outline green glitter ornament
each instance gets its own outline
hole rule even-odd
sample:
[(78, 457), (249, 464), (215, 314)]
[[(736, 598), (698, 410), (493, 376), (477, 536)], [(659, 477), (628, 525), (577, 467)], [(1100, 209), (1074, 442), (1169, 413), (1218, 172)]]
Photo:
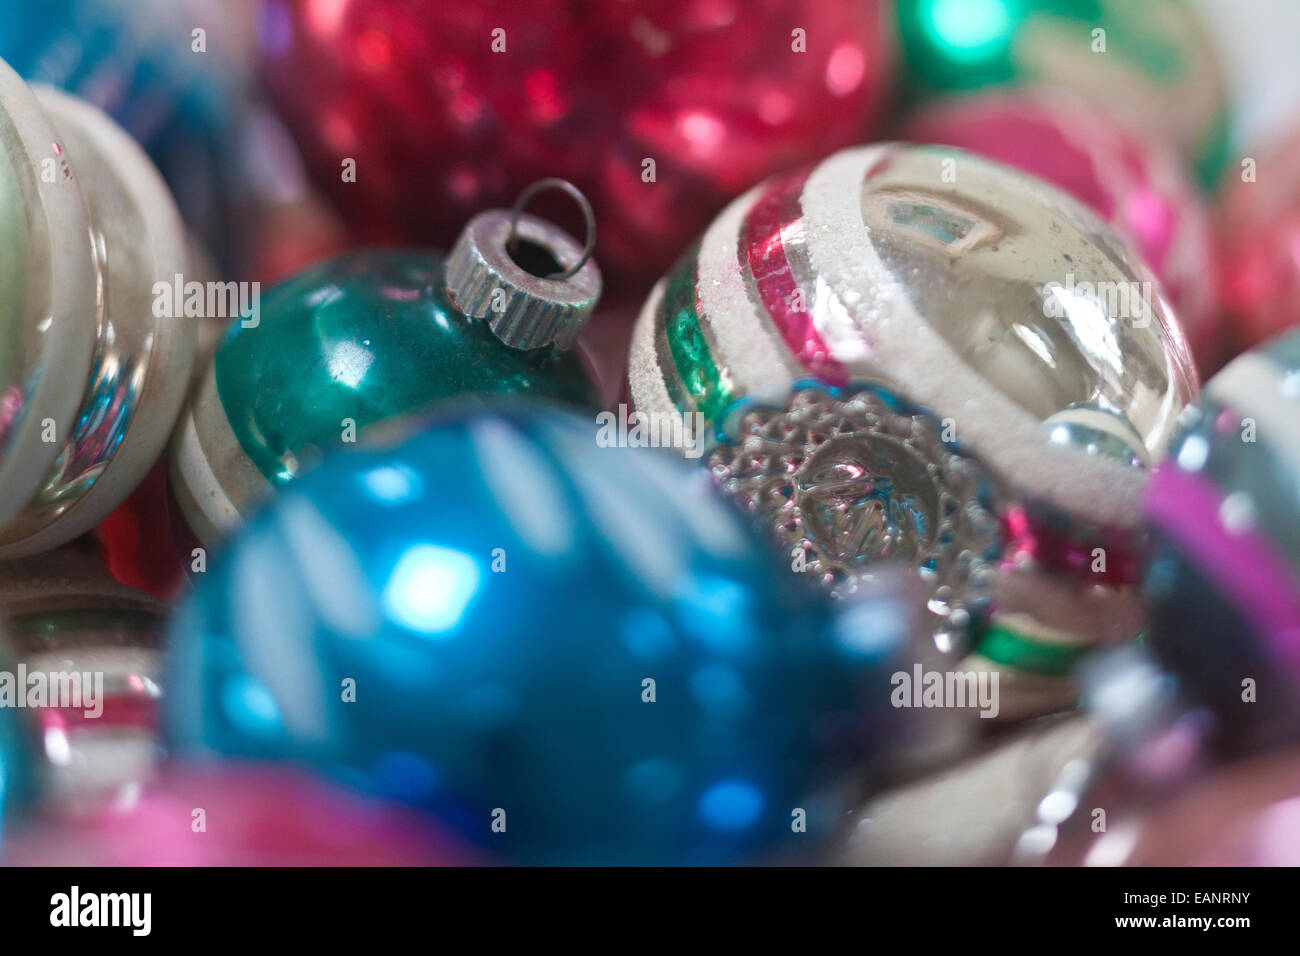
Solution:
[(1046, 86), (1064, 88), (1129, 115), (1137, 124), (1166, 138), (1194, 163), (1204, 184), (1214, 183), (1228, 148), (1227, 94), (1223, 72), (1201, 22), (1185, 0), (898, 0), (897, 19), (908, 86), (915, 95), (962, 92), (992, 86)]

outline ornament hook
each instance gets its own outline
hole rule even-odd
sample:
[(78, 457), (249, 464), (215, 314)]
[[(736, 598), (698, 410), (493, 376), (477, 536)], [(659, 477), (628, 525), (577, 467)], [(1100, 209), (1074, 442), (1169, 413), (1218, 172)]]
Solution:
[(584, 267), (593, 254), (596, 240), (596, 229), (594, 213), (590, 203), (584, 194), (571, 182), (557, 177), (551, 177), (539, 180), (526, 187), (520, 194), (511, 209), (510, 231), (507, 241), (507, 249), (513, 250), (517, 242), (517, 228), (520, 215), (528, 203), (537, 193), (549, 189), (553, 189), (567, 193), (578, 205), (584, 217), (586, 236), (582, 254), (575, 264), (565, 271), (548, 277), (551, 280), (562, 281), (574, 276)]

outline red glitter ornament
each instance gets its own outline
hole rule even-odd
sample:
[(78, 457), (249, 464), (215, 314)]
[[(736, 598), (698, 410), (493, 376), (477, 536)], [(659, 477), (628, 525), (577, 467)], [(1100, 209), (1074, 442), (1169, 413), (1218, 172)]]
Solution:
[(275, 104), (303, 151), (310, 176), (336, 204), (364, 242), (406, 240), (445, 246), (473, 213), (508, 203), (528, 182), (557, 175), (574, 182), (594, 201), (599, 225), (598, 258), (611, 289), (655, 278), (730, 197), (775, 171), (863, 139), (885, 102), (894, 56), (890, 5), (874, 0), (662, 0), (653, 4), (620, 0), (496, 3), (479, 0), (418, 4), (393, 0), (268, 0), (258, 26), (263, 73)]
[(1219, 265), (1223, 299), (1228, 318), (1231, 357), (1289, 328), (1300, 325), (1300, 128), (1296, 128), (1275, 149), (1245, 156), (1225, 184), (1219, 209)]

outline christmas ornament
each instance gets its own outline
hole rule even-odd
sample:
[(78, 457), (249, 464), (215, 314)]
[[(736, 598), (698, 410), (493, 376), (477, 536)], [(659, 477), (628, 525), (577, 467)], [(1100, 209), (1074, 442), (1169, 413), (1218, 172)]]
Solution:
[[(28, 753), (28, 742), (13, 707), (0, 707), (0, 847), (5, 846), (7, 820), (13, 809), (31, 794), (31, 776)], [(7, 657), (0, 647), (0, 673), (13, 673)]]
[(998, 674), (1001, 701), (998, 718), (1003, 724), (1075, 707), (1081, 693), (1076, 672), (1098, 648), (1119, 644), (1138, 636), (1144, 625), (1142, 610), (1132, 588), (1098, 585), (1009, 560), (992, 576), (986, 612), (972, 618), (967, 645), (971, 651), (961, 663), (962, 672)]
[(585, 199), (569, 184), (547, 179), (521, 195), (513, 210), (489, 210), (472, 219), (446, 260), (432, 251), (365, 251), (352, 253), (310, 269), (269, 291), (256, 318), (234, 323), (181, 419), (170, 458), (170, 484), (181, 517), (203, 546), (211, 549), (238, 527), (249, 510), (292, 481), (330, 445), (354, 440), (358, 429), (439, 400), (472, 394), (524, 394), (594, 407), (598, 400), (578, 354), (567, 352), (601, 293), (600, 273), (590, 254), (595, 235), (589, 229), (586, 247), (552, 224), (521, 211), (536, 188), (556, 186), (570, 192), (591, 217)]
[(1005, 85), (1062, 88), (1091, 99), (1102, 109), (1127, 116), (1138, 129), (1151, 130), (1195, 160), (1201, 179), (1208, 184), (1216, 177), (1227, 148), (1227, 95), (1224, 76), (1211, 42), (1194, 10), (1183, 0), (1152, 0), (1138, 4), (1121, 0), (897, 0), (903, 67), (914, 92), (947, 92)]
[(1200, 370), (1217, 369), (1222, 334), (1214, 279), (1212, 241), (1208, 214), (1195, 186), (1185, 174), (1180, 158), (1165, 144), (1124, 123), (1109, 110), (1104, 111), (1073, 95), (1036, 91), (994, 92), (937, 104), (912, 119), (904, 129), (907, 140), (957, 146), (1021, 169), (1064, 189), (1104, 218), (1158, 276), (1170, 298)]
[(227, 34), (233, 5), (202, 0), (47, 0), (41, 3), (12, 5), (0, 26), (0, 57), (29, 82), (56, 86), (102, 109), (145, 149), (173, 191), (187, 223), (222, 262), (230, 264), (237, 258), (245, 177), (230, 148), (242, 138), (241, 109), (244, 79), (230, 52), (243, 38)]
[(400, 866), (465, 865), (479, 860), (412, 811), (394, 804), (364, 798), (320, 782), (304, 772), (274, 767), (233, 764), (173, 767), (142, 792), (89, 815), (74, 818), (48, 815), (24, 823), (8, 842), (0, 860), (6, 866)]
[[(1067, 595), (1084, 604), (1094, 585), (1124, 588), (1136, 581), (1135, 539), (1146, 464), (1161, 456), (1182, 407), (1196, 395), (1196, 375), (1182, 337), (1157, 284), (1095, 216), (1063, 193), (1007, 167), (951, 149), (888, 144), (841, 152), (815, 167), (777, 176), (734, 202), (651, 293), (635, 328), (629, 360), (630, 396), (639, 414), (664, 419), (693, 414), (714, 429), (738, 400), (782, 389), (809, 373), (837, 388), (872, 380), (932, 413), (944, 438), (954, 440), (991, 470), (1009, 496), (996, 510), (1004, 541), (1001, 575), (1047, 572), (1078, 583)], [(1020, 639), (1021, 661), (1057, 659), (1057, 626), (1012, 595), (991, 610)], [(1071, 636), (1091, 645), (1101, 639), (1093, 615), (1063, 614)]]
[[(1026, 858), (1149, 863), (1169, 859), (1170, 843), (1187, 823), (1187, 814), (1177, 810), (1166, 820), (1154, 810), (1185, 791), (1215, 762), (1295, 741), (1300, 731), (1300, 500), (1297, 496), (1296, 404), (1300, 397), (1300, 334), (1297, 330), (1236, 359), (1211, 379), (1200, 403), (1185, 410), (1168, 459), (1154, 474), (1143, 499), (1152, 548), (1144, 583), (1148, 622), (1144, 652), (1118, 652), (1090, 663), (1085, 698), (1107, 728), (1111, 746), (1069, 780), (1061, 780), (1040, 807), (1067, 808), (1059, 814), (1044, 810), (1022, 839)], [(1138, 852), (1136, 841), (1093, 840), (1071, 808), (1104, 805), (1134, 805), (1153, 813), (1154, 838)], [(1250, 815), (1240, 823), (1253, 829), (1263, 822)], [(1147, 840), (1134, 823), (1126, 831)]]
[(164, 718), (177, 749), (309, 762), (342, 780), (425, 808), (460, 837), (508, 860), (551, 863), (722, 863), (782, 850), (808, 850), (839, 819), (832, 783), (849, 771), (864, 773), (885, 742), (890, 660), (909, 637), (909, 603), (875, 592), (836, 623), (822, 597), (771, 565), (751, 527), (712, 488), (707, 474), (659, 450), (600, 446), (593, 423), (546, 406), (504, 406), (434, 420), (410, 438), (391, 426), (373, 434), (374, 447), (335, 455), (280, 495), (212, 565), (175, 621)]
[(7, 558), (48, 549), (89, 529), (131, 491), (161, 450), (182, 401), (193, 357), (194, 329), (187, 321), (159, 309), (154, 286), (187, 271), (185, 232), (167, 189), (140, 149), (99, 110), (49, 88), (31, 91), (12, 70), (0, 63), (0, 233), (0, 286), (4, 291), (0, 317), (0, 557)]
[[(1019, 837), (1017, 862), (1080, 865), (1166, 865), (1219, 859), (1222, 866), (1235, 857), (1240, 865), (1261, 854), (1240, 838), (1267, 834), (1269, 816), (1283, 816), (1276, 801), (1294, 798), (1293, 752), (1235, 762), (1225, 771), (1223, 756), (1236, 757), (1280, 738), (1260, 736), (1265, 724), (1236, 719), (1233, 740), (1224, 735), (1223, 708), (1207, 709), (1183, 674), (1168, 672), (1152, 653), (1136, 648), (1123, 648), (1093, 657), (1082, 673), (1086, 703), (1101, 731), (1098, 746), (1065, 766), (1038, 803), (1035, 818)], [(1283, 857), (1292, 850), (1283, 838), (1272, 853)], [(1224, 810), (1225, 799), (1232, 800), (1232, 813), (1207, 814), (1210, 809)], [(1235, 671), (1232, 659), (1220, 658), (1219, 666)], [(1283, 837), (1283, 829), (1274, 829), (1268, 836)]]
[(942, 424), (880, 386), (865, 385), (840, 390), (811, 381), (797, 384), (781, 405), (741, 401), (729, 412), (719, 430), (722, 439), (709, 455), (708, 465), (720, 487), (750, 513), (756, 514), (791, 560), (791, 568), (815, 578), (837, 595), (852, 594), (862, 576), (878, 571), (882, 562), (901, 561), (918, 568), (929, 585), (927, 604), (946, 647), (958, 642), (952, 631), (966, 632), (972, 610), (988, 596), (988, 587), (1002, 544), (988, 475), (942, 436)]
[(446, 244), (476, 210), (507, 202), (525, 185), (545, 175), (561, 175), (591, 195), (602, 237), (598, 255), (616, 292), (629, 292), (658, 273), (726, 200), (773, 171), (859, 141), (884, 106), (894, 58), (888, 4), (873, 0), (827, 3), (792, 0), (673, 0), (646, 5), (604, 0), (544, 4), (412, 4), (398, 0), (345, 0), (325, 7), (297, 0), (271, 0), (263, 5), (259, 29), (262, 71), (273, 101), (302, 148), (313, 181), (335, 202), (363, 238)]
[[(1132, 527), (1146, 463), (1160, 455), (1181, 409), (1196, 393), (1196, 378), (1182, 338), (1158, 287), (1105, 226), (1073, 199), (1008, 167), (947, 149), (886, 144), (841, 152), (818, 166), (775, 177), (734, 202), (654, 290), (638, 320), (628, 364), (632, 400), (639, 410), (671, 415), (699, 411), (710, 424), (737, 399), (812, 374), (832, 385), (874, 376), (952, 425), (953, 435), (1011, 481), (1025, 500), (1048, 503), (1086, 523)], [(1063, 527), (1051, 541), (1057, 562), (1068, 566), (1080, 559)], [(1032, 503), (1022, 519), (1035, 523)]]
[(266, 286), (286, 279), (308, 267), (343, 253), (350, 247), (348, 231), (341, 219), (308, 184), (300, 156), (287, 130), (269, 108), (259, 107), (250, 108), (245, 143), (245, 165), (249, 171), (249, 188), (256, 206), (256, 221), (248, 230), (250, 277)]
[(166, 460), (160, 459), (127, 499), (95, 528), (95, 537), (99, 544), (104, 565), (115, 580), (122, 584), (145, 592), (161, 600), (172, 600), (180, 593), (186, 582), (183, 556), (177, 546), (174, 523), (170, 516), (172, 505), (168, 490)]
[(1197, 703), (1208, 705), (1216, 716), (1220, 743), (1227, 747), (1256, 746), (1300, 733), (1300, 463), (1300, 331), (1292, 331), (1260, 350), (1241, 355), (1209, 381), (1202, 403), (1185, 411), (1184, 428), (1172, 445), (1170, 458), (1154, 477), (1143, 501), (1154, 545), (1145, 585), (1150, 617), (1149, 645)]
[(1005, 866), (1010, 862), (1024, 827), (1033, 820), (1041, 797), (1066, 768), (1095, 754), (1101, 742), (1097, 726), (1084, 715), (1043, 718), (1003, 738), (992, 748), (968, 754), (942, 769), (873, 795), (853, 815), (837, 862), (848, 865), (929, 866)]
[(166, 606), (139, 592), (113, 583), (91, 548), (75, 545), (21, 561), (0, 563), (0, 617), (14, 674), (19, 716), (41, 748), (33, 760), (32, 777), (43, 807), (79, 812), (100, 807), (134, 791), (154, 773), (161, 755), (157, 731), (160, 658)]
[(1281, 331), (1300, 325), (1300, 188), (1300, 128), (1296, 128), (1274, 148), (1241, 158), (1239, 167), (1228, 172), (1221, 195), (1217, 220), (1218, 258), (1224, 303), (1228, 316), (1230, 356), (1260, 344)]
[(1126, 805), (1101, 833), (1073, 819), (1044, 861), (1055, 865), (1193, 866), (1235, 867), (1246, 866), (1293, 867), (1300, 863), (1300, 800), (1300, 753), (1293, 749), (1213, 770), (1185, 788), (1160, 801)]

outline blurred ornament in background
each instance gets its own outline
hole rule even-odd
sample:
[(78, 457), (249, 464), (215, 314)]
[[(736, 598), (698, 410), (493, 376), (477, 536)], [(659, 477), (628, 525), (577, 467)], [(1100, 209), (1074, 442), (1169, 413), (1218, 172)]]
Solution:
[(1228, 146), (1228, 99), (1224, 74), (1212, 44), (1194, 9), (1181, 0), (896, 0), (904, 73), (914, 94), (949, 93), (995, 86), (1060, 87), (1090, 99), (1104, 110), (1124, 116), (1135, 126), (1167, 141), (1194, 164), (1202, 184), (1212, 184), (1221, 169)]
[(1156, 274), (1168, 294), (1199, 369), (1206, 374), (1217, 369), (1223, 344), (1214, 273), (1213, 241), (1208, 210), (1179, 157), (1167, 144), (1127, 125), (1109, 108), (1105, 111), (1070, 93), (1027, 90), (983, 94), (943, 101), (922, 110), (905, 124), (903, 137), (916, 142), (956, 146), (1021, 169), (1062, 188), (1102, 217)]
[(1081, 817), (1062, 831), (1059, 842), (1043, 862), (1058, 865), (1165, 867), (1232, 867), (1251, 866), (1292, 867), (1300, 865), (1300, 752), (1293, 749), (1214, 769), (1161, 800), (1110, 806), (1114, 812), (1104, 833), (1094, 832)]
[(1023, 830), (1033, 820), (1043, 793), (1069, 768), (1095, 755), (1102, 743), (1098, 727), (1084, 714), (1040, 718), (980, 748), (972, 748), (943, 769), (874, 794), (853, 812), (837, 862), (843, 865), (896, 866), (1007, 866)]
[[(637, 412), (661, 417), (699, 413), (709, 428), (738, 400), (785, 388), (809, 374), (837, 388), (868, 379), (932, 413), (945, 434), (988, 467), (1009, 492), (997, 511), (1003, 529), (1005, 573), (1053, 573), (1079, 583), (1078, 600), (1095, 584), (1118, 589), (1133, 602), (1140, 492), (1150, 463), (1161, 457), (1182, 408), (1198, 394), (1195, 368), (1159, 285), (1096, 214), (1047, 183), (979, 156), (947, 148), (884, 144), (840, 152), (816, 166), (775, 176), (731, 204), (655, 288), (638, 318), (629, 358), (630, 395)], [(1051, 623), (1026, 632), (1034, 607), (1008, 606), (1002, 623), (1050, 654)]]
[[(1060, 779), (1041, 803), (1038, 822), (1025, 831), (1020, 852), (1026, 861), (1147, 865), (1216, 860), (1223, 864), (1292, 857), (1293, 837), (1287, 836), (1269, 858), (1258, 838), (1286, 835), (1294, 825), (1295, 775), (1288, 763), (1254, 763), (1279, 769), (1287, 791), (1258, 785), (1267, 777), (1248, 763), (1218, 770), (1224, 760), (1238, 760), (1300, 740), (1300, 433), (1300, 330), (1237, 358), (1211, 379), (1200, 402), (1183, 413), (1183, 427), (1144, 493), (1144, 507), (1151, 543), (1144, 584), (1148, 626), (1142, 646), (1112, 650), (1089, 661), (1083, 677), (1084, 701), (1104, 729), (1109, 745), (1068, 779)], [(1085, 819), (1094, 807), (1123, 808), (1125, 815), (1100, 839)], [(1245, 788), (1255, 791), (1227, 820), (1205, 828), (1208, 811)], [(1193, 837), (1187, 827), (1199, 818), (1203, 833)]]
[(11, 866), (332, 866), (336, 867), (462, 865), (482, 860), (439, 832), (418, 813), (398, 805), (369, 799), (328, 785), (300, 771), (262, 765), (220, 764), (200, 767), (173, 766), (151, 785), (91, 814), (74, 817), (49, 813), (22, 821), (0, 854), (0, 864)]
[[(0, 706), (0, 851), (6, 844), (9, 818), (15, 809), (29, 799), (34, 788), (31, 779), (30, 738), (19, 720), (19, 711), (8, 701), (4, 706)], [(10, 674), (14, 673), (9, 657), (3, 646), (4, 633), (0, 630), (0, 673)]]
[(39, 707), (30, 702), (16, 714), (37, 744), (32, 763), (32, 784), (42, 808), (72, 813), (89, 812), (135, 792), (154, 775), (162, 755), (158, 732), (159, 676), (167, 607), (149, 596), (111, 581), (92, 546), (79, 542), (37, 557), (0, 563), (0, 627), (12, 672), (19, 668), (28, 680), (17, 688), (20, 695), (35, 683), (48, 688)]
[(130, 494), (162, 450), (188, 388), (195, 348), (193, 322), (160, 305), (155, 286), (189, 272), (188, 242), (177, 209), (162, 179), (136, 144), (100, 110), (48, 87), (32, 89), (0, 62), (0, 319), (0, 557), (9, 558), (48, 550), (88, 530)]
[(362, 241), (411, 241), (445, 246), (474, 211), (507, 202), (527, 184), (545, 175), (563, 176), (592, 196), (602, 237), (598, 252), (616, 298), (653, 278), (727, 200), (768, 174), (863, 139), (885, 104), (894, 61), (894, 36), (887, 3), (870, 0), (753, 0), (667, 0), (649, 5), (614, 0), (511, 5), (483, 2), (412, 4), (399, 0), (342, 0), (336, 3), (266, 0), (259, 23), (261, 70), (273, 101), (303, 151), (312, 180), (338, 207)]
[(1218, 207), (1218, 263), (1232, 356), (1258, 345), (1278, 333), (1300, 325), (1300, 127), (1296, 127), (1274, 147), (1241, 158), (1240, 165), (1227, 171)]
[(960, 664), (963, 671), (998, 673), (1002, 702), (997, 721), (1010, 722), (1075, 707), (1082, 693), (1076, 672), (1097, 649), (1129, 642), (1144, 628), (1144, 618), (1132, 586), (1102, 586), (1079, 578), (1025, 566), (1007, 561), (991, 578), (988, 612), (973, 618), (969, 654)]
[[(179, 535), (212, 549), (238, 528), (250, 510), (297, 478), (329, 446), (355, 439), (358, 429), (442, 400), (470, 395), (529, 395), (593, 409), (600, 403), (580, 353), (570, 349), (599, 298), (602, 274), (590, 256), (593, 240), (588, 203), (570, 184), (544, 180), (522, 193), (514, 209), (484, 211), (468, 223), (447, 259), (429, 250), (356, 251), (311, 268), (271, 289), (262, 299), (258, 314), (233, 323), (181, 418), (170, 454), (169, 486), (184, 525)], [(554, 225), (521, 209), (535, 189), (551, 186), (570, 191), (589, 216), (586, 246)]]
[[(238, 165), (231, 160), (231, 144), (241, 140), (241, 112), (249, 63), (240, 64), (237, 51), (246, 38), (236, 27), (251, 15), (251, 5), (243, 0), (44, 0), (38, 3), (9, 4), (0, 23), (0, 56), (28, 81), (58, 87), (99, 107), (143, 147), (171, 187), (187, 224), (224, 266), (237, 261), (244, 180)], [(202, 41), (193, 33), (202, 29)]]
[(280, 495), (213, 563), (175, 619), (164, 716), (179, 755), (203, 753), (304, 762), (340, 781), (421, 807), (456, 836), (512, 862), (721, 864), (778, 853), (811, 853), (840, 819), (840, 800), (887, 745), (891, 663), (911, 636), (911, 603), (889, 582), (834, 619), (826, 598), (772, 564), (755, 531), (713, 487), (707, 473), (657, 449), (602, 447), (593, 421), (556, 409), (505, 403), (406, 426), (372, 429), (366, 447), (337, 453)]
[(1208, 382), (1202, 402), (1184, 413), (1184, 428), (1173, 443), (1169, 460), (1160, 468), (1147, 489), (1145, 507), (1154, 549), (1145, 582), (1150, 622), (1148, 645), (1197, 703), (1210, 707), (1216, 718), (1215, 741), (1220, 747), (1246, 749), (1300, 736), (1300, 333), (1299, 329), (1235, 359)]
[(250, 278), (265, 285), (275, 284), (315, 264), (342, 254), (348, 247), (348, 233), (340, 218), (310, 186), (298, 152), (283, 124), (267, 109), (259, 106), (249, 110), (241, 147), (243, 167), (248, 171), (249, 189), (255, 200), (256, 224), (249, 229), (247, 259)]
[(94, 536), (99, 544), (104, 565), (116, 581), (129, 587), (141, 590), (161, 600), (172, 600), (180, 593), (187, 579), (184, 567), (193, 557), (180, 551), (170, 511), (173, 507), (167, 484), (167, 461), (165, 455), (156, 462), (133, 492), (94, 529)]
[[(1102, 732), (1100, 746), (1063, 767), (1056, 780), (1043, 789), (1033, 824), (1024, 830), (1017, 845), (1016, 863), (1101, 866), (1199, 866), (1286, 865), (1300, 859), (1295, 810), (1300, 803), (1295, 746), (1261, 753), (1259, 747), (1280, 742), (1248, 728), (1240, 741), (1224, 741), (1220, 715), (1200, 705), (1179, 674), (1167, 672), (1153, 655), (1131, 647), (1094, 657), (1085, 672), (1086, 702)], [(1219, 661), (1226, 671), (1234, 669), (1230, 660)]]

